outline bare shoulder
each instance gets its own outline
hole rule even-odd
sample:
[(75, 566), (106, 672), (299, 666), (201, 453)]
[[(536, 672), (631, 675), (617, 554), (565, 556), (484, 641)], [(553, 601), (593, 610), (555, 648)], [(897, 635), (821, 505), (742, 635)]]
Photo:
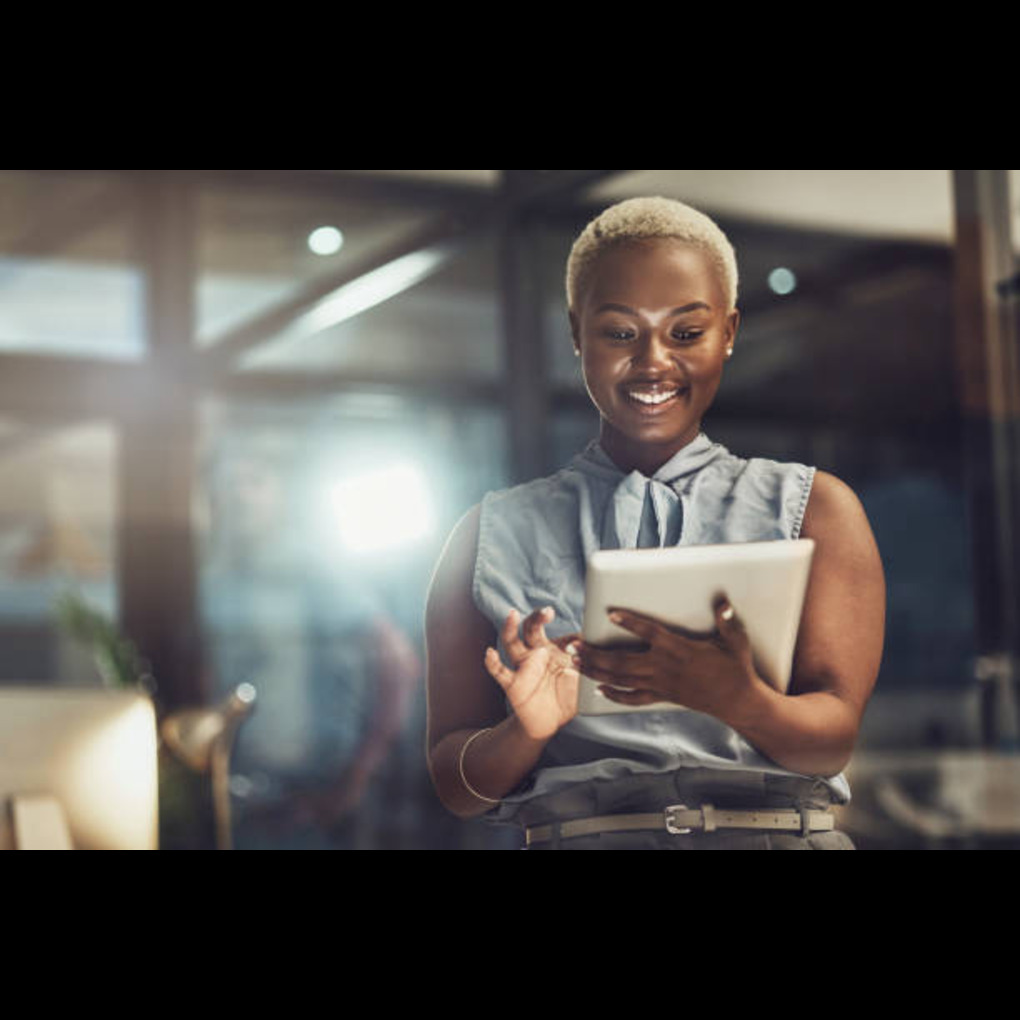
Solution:
[(882, 568), (878, 548), (865, 510), (859, 498), (852, 488), (840, 479), (828, 472), (817, 471), (802, 524), (801, 536), (816, 541), (816, 562), (847, 575), (844, 579), (849, 580), (880, 582), (882, 578)]
[(857, 562), (858, 567), (876, 569), (881, 575), (881, 563), (876, 542), (865, 510), (859, 498), (852, 488), (836, 476), (824, 471), (817, 470), (802, 523), (801, 537), (814, 539), (818, 547), (817, 551), (825, 556), (837, 555)]
[(859, 498), (850, 486), (833, 474), (818, 469), (815, 474), (802, 526), (802, 537), (821, 538), (832, 528), (866, 526), (870, 532), (866, 514)]
[(466, 512), (455, 525), (442, 550), (430, 582), (426, 606), (427, 615), (431, 610), (440, 609), (445, 602), (452, 598), (463, 600), (465, 592), (470, 595), (478, 542), (481, 508), (479, 503)]

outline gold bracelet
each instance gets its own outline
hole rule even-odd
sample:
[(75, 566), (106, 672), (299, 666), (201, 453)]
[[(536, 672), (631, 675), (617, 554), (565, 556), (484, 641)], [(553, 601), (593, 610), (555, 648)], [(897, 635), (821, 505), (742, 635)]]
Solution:
[(495, 804), (501, 803), (499, 799), (494, 799), (486, 796), (478, 792), (469, 782), (466, 777), (464, 769), (464, 760), (467, 749), (472, 742), (478, 737), (483, 734), (489, 732), (491, 728), (483, 728), (472, 734), (463, 744), (460, 750), (458, 761), (458, 766), (460, 778), (465, 788), (476, 798), (484, 802)]

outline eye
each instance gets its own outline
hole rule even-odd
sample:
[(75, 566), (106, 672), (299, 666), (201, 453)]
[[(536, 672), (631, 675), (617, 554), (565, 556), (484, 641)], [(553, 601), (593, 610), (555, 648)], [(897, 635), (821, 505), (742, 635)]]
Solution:
[(626, 343), (632, 341), (637, 336), (636, 332), (632, 329), (624, 327), (609, 327), (604, 330), (604, 336), (611, 341), (615, 343)]
[(680, 343), (688, 344), (696, 342), (703, 334), (703, 330), (690, 328), (685, 329), (678, 327), (672, 331), (671, 335), (674, 340)]

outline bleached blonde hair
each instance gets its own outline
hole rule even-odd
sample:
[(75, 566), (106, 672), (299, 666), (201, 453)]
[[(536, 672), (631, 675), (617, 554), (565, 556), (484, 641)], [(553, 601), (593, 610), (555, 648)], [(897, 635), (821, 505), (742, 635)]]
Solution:
[(714, 221), (703, 213), (679, 201), (660, 197), (639, 197), (625, 200), (611, 206), (590, 221), (575, 241), (567, 261), (566, 286), (568, 307), (573, 311), (581, 287), (595, 262), (608, 249), (624, 243), (652, 239), (673, 239), (704, 251), (718, 270), (728, 308), (734, 307), (737, 295), (738, 273), (735, 252), (727, 237)]

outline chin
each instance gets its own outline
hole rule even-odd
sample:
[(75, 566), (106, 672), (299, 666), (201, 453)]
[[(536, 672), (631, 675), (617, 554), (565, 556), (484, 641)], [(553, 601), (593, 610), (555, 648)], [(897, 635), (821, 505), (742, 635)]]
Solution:
[(698, 436), (700, 429), (700, 421), (686, 422), (681, 426), (662, 429), (646, 429), (622, 428), (616, 423), (603, 419), (601, 436), (603, 441), (620, 448), (626, 448), (636, 453), (643, 450), (668, 457)]

